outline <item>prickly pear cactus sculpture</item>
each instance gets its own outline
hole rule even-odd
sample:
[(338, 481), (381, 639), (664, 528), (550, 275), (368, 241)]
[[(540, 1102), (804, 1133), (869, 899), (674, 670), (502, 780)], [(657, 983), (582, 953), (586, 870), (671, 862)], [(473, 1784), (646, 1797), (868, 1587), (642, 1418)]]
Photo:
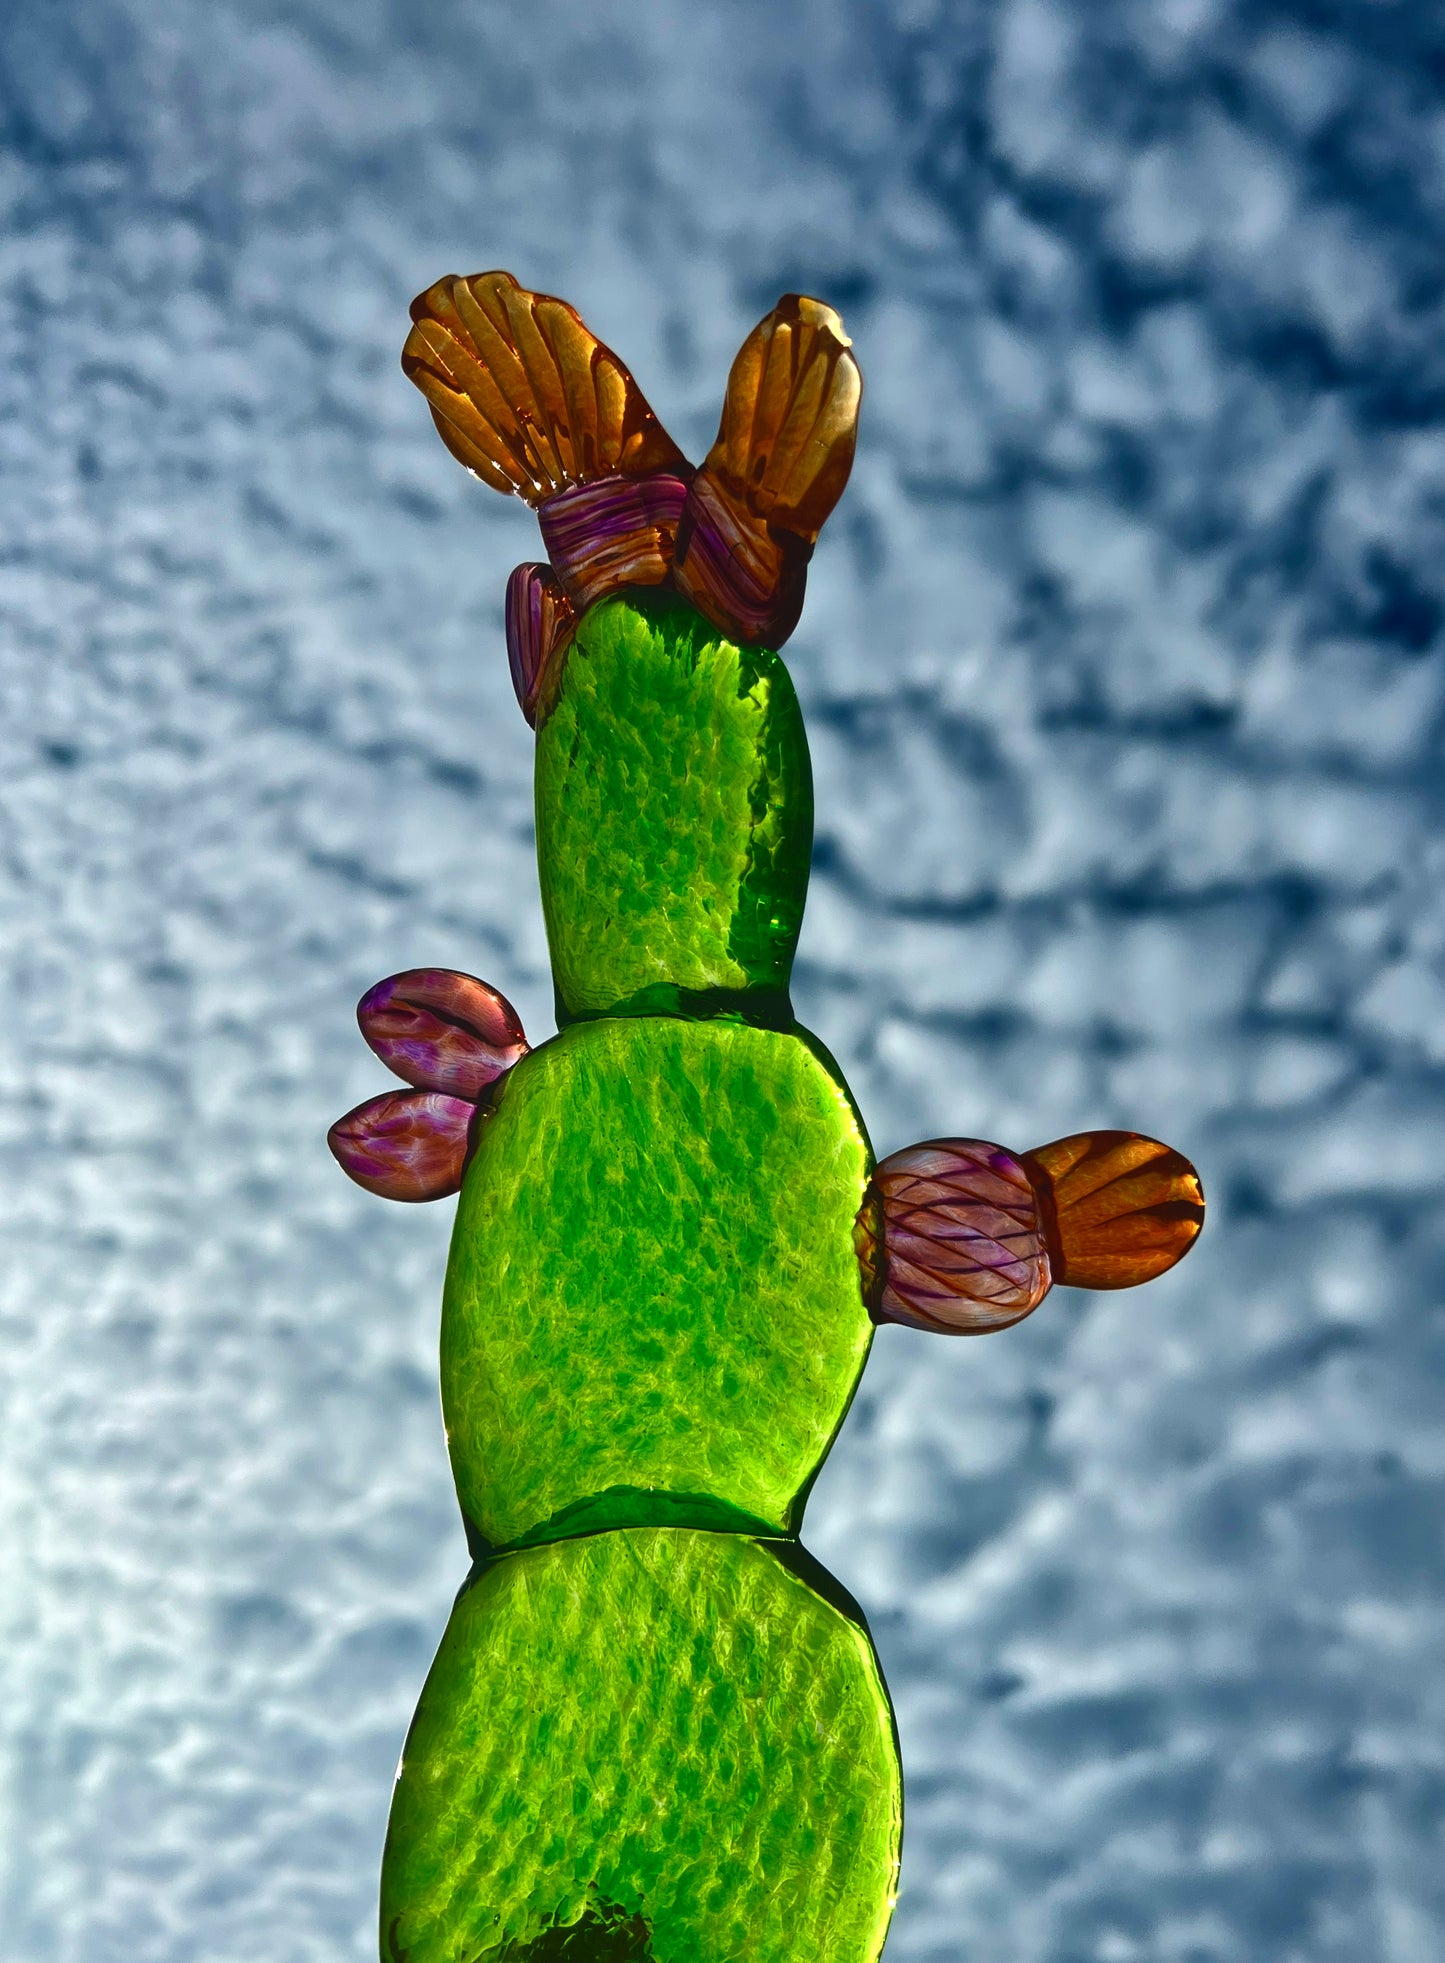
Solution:
[(359, 1005), (362, 1034), (409, 1089), (371, 1099), (332, 1128), (335, 1156), (370, 1191), (411, 1201), (460, 1192), (442, 1308), (441, 1390), (455, 1484), (476, 1558), (421, 1696), (398, 1775), (384, 1859), (380, 1942), (387, 1963), (653, 1959), (658, 1963), (865, 1963), (882, 1949), (898, 1877), (902, 1787), (889, 1699), (861, 1612), (797, 1541), (806, 1494), (848, 1408), (880, 1319), (956, 1335), (999, 1329), (1031, 1313), (1054, 1283), (1112, 1289), (1149, 1279), (1178, 1261), (1200, 1229), (1203, 1197), (1187, 1160), (1132, 1132), (1083, 1133), (1025, 1153), (962, 1137), (929, 1141), (878, 1163), (838, 1065), (792, 1015), (788, 983), (808, 882), (812, 821), (809, 757), (794, 688), (776, 650), (798, 620), (808, 557), (851, 467), (861, 380), (838, 316), (815, 300), (788, 295), (749, 336), (731, 370), (717, 443), (695, 472), (669, 440), (627, 371), (566, 306), (497, 273), (442, 280), (416, 301), (403, 358), (451, 452), (487, 483), (536, 507), (550, 563), (519, 566), (507, 589), (506, 637), (518, 698), (536, 733), (536, 841), (561, 1033), (531, 1049), (509, 1004), (471, 976), (423, 969), (384, 980)]

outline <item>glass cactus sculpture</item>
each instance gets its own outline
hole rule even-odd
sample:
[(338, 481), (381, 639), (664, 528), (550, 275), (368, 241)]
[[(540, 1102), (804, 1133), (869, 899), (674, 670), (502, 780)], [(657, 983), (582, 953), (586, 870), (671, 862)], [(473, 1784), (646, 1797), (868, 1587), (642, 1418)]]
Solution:
[(1181, 1258), (1200, 1228), (1203, 1196), (1186, 1159), (1135, 1133), (1096, 1131), (1016, 1154), (978, 1139), (934, 1139), (878, 1163), (838, 1065), (793, 1016), (788, 985), (809, 875), (813, 792), (800, 708), (778, 649), (797, 621), (811, 549), (850, 472), (861, 384), (840, 319), (818, 300), (787, 295), (748, 337), (731, 370), (717, 443), (695, 471), (668, 438), (628, 372), (566, 305), (495, 273), (441, 280), (417, 300), (403, 358), (451, 452), (487, 483), (536, 507), (550, 562), (519, 566), (506, 593), (506, 639), (518, 698), (536, 733), (536, 831), (560, 1034), (530, 1049), (513, 1009), (485, 983), (450, 971), (416, 970), (379, 983), (358, 1008), (365, 1040), (409, 1088), (371, 1099), (332, 1128), (335, 1156), (370, 1191), (411, 1201), (460, 1192), (442, 1308), (441, 1376), (448, 1449), (475, 1559), (426, 1683), (398, 1772), (383, 1865), (381, 1943), (385, 1963), (654, 1959), (654, 1963), (864, 1963), (880, 1953), (897, 1889), (902, 1780), (889, 1700), (861, 1611), (798, 1543), (805, 1497), (853, 1396), (879, 1320), (961, 1335), (998, 1329), (1032, 1312), (1055, 1282), (1109, 1289), (1147, 1280)]

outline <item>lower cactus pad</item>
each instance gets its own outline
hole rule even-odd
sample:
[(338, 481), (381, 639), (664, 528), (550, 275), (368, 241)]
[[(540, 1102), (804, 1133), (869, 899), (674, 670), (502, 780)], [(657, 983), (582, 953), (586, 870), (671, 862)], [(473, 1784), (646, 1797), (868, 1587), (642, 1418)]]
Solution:
[(902, 1792), (890, 1708), (871, 1642), (854, 1609), (796, 1544), (690, 1530), (633, 1527), (493, 1557), (459, 1598), (424, 1690), (397, 1778), (382, 1877), (382, 1956), (390, 1963), (769, 1963), (868, 1963), (880, 1953), (896, 1890)]

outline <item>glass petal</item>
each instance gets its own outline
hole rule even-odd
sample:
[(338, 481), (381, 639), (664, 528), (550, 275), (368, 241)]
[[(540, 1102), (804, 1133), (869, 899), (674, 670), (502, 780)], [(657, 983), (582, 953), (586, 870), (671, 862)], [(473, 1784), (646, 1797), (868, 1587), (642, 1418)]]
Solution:
[(1043, 1193), (1055, 1281), (1101, 1290), (1134, 1286), (1165, 1272), (1186, 1254), (1202, 1229), (1205, 1200), (1197, 1172), (1187, 1158), (1156, 1140), (1127, 1131), (1096, 1131), (1070, 1136), (1022, 1155)]
[(586, 327), (567, 303), (523, 289), (509, 273), (494, 271), (463, 278), (448, 275), (419, 296), (412, 306), (413, 327), (403, 350), (402, 368), (427, 397), (444, 441), (461, 462), (495, 488), (516, 493), (535, 506), (573, 485), (613, 474), (635, 476), (687, 466), (623, 364)]
[(809, 297), (789, 293), (755, 328), (733, 362), (718, 437), (693, 482), (680, 527), (673, 583), (722, 631), (747, 643), (780, 647), (798, 623), (811, 549), (848, 479), (854, 455), (862, 381), (841, 321), (834, 310)]
[(788, 294), (758, 325), (741, 348), (730, 372), (719, 435), (702, 468), (750, 512), (812, 545), (842, 492), (853, 465), (861, 390), (859, 371), (840, 317), (832, 308), (807, 296)]

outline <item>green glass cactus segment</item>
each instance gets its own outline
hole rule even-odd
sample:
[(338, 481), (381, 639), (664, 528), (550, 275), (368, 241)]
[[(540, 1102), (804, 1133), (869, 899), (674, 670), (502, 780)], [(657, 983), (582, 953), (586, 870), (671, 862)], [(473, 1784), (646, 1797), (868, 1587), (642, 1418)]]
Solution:
[(823, 1599), (798, 1554), (734, 1535), (652, 1528), (627, 1530), (506, 1554), (487, 1564), (457, 1602), (408, 1737), (393, 1803), (382, 1876), (382, 1957), (401, 1963), (537, 1963), (552, 1957), (659, 1963), (868, 1963), (880, 1953), (895, 1893), (902, 1805), (890, 1708), (868, 1634), (846, 1604)]
[(562, 1014), (580, 1016), (686, 1006), (690, 998), (761, 993), (784, 1002), (805, 899), (812, 834), (811, 774), (801, 716), (790, 678), (775, 653), (736, 647), (676, 597), (642, 594), (605, 601), (585, 615), (563, 665), (557, 691), (538, 733), (535, 782), (539, 867), (554, 975)]
[(655, 1017), (576, 1024), (517, 1064), (466, 1174), (454, 1230), (442, 1325), (442, 1398), (462, 1511), (490, 1545), (646, 1521), (786, 1531), (848, 1405), (872, 1337), (850, 1231), (872, 1168), (868, 1145), (848, 1095), (825, 1058), (801, 1037), (727, 1021)]

